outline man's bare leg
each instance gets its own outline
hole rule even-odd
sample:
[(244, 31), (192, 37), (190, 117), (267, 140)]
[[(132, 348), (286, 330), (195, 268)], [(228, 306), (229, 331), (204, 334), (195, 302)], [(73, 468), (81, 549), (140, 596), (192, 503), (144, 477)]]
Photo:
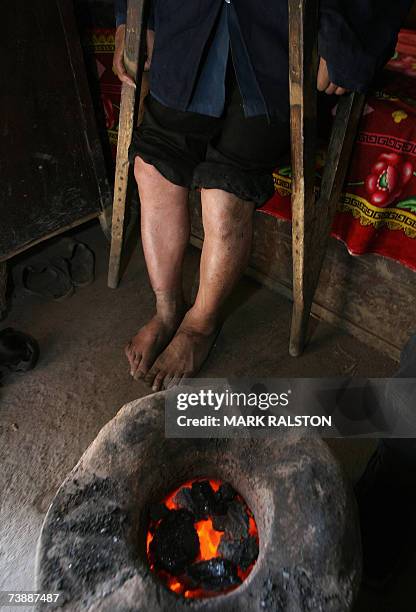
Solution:
[(200, 285), (194, 306), (186, 314), (174, 338), (161, 355), (157, 359), (146, 377), (146, 381), (156, 390), (178, 382), (182, 377), (194, 375), (200, 368), (207, 357), (219, 328), (220, 307), (240, 278), (247, 264), (250, 253), (252, 238), (252, 224), (254, 204), (241, 200), (234, 195), (217, 189), (203, 189), (201, 194), (204, 231), (205, 236), (200, 265)]
[(145, 326), (141, 328), (125, 349), (130, 365), (130, 373), (137, 379), (145, 375), (159, 354), (168, 344), (176, 332), (185, 313), (182, 282), (182, 270), (185, 251), (189, 241), (190, 225), (188, 205), (188, 189), (173, 184), (163, 177), (155, 167), (136, 157), (134, 170), (139, 189), (141, 205), (141, 234), (144, 253), (151, 284), (156, 297), (156, 314)]

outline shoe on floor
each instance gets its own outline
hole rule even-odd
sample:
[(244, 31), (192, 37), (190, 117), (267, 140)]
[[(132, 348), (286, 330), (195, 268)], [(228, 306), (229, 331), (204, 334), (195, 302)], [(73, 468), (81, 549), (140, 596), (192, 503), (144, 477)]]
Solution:
[(371, 458), (364, 473), (355, 488), (359, 511), (363, 553), (363, 581), (367, 586), (380, 589), (385, 587), (411, 559), (415, 551), (416, 535), (415, 523), (416, 509), (416, 472), (413, 465), (399, 465), (395, 453), (381, 443)]
[(74, 248), (72, 256), (69, 262), (70, 273), (73, 284), (78, 287), (83, 287), (92, 284), (94, 280), (94, 267), (95, 261), (94, 254), (88, 246), (82, 243), (77, 243)]
[(22, 372), (30, 370), (34, 368), (39, 358), (39, 346), (35, 339), (29, 335), (9, 327), (0, 331), (0, 369), (4, 368), (10, 371), (17, 372)]
[(74, 290), (73, 284), (70, 277), (68, 264), (64, 258), (60, 257), (55, 257), (51, 262), (47, 262), (36, 265), (29, 265), (24, 267), (21, 271), (21, 285), (27, 293), (48, 299), (60, 301), (69, 297), (73, 294)]
[(89, 286), (94, 280), (95, 257), (93, 252), (87, 245), (69, 237), (64, 237), (60, 244), (64, 250), (62, 253), (68, 261), (69, 271), (74, 286), (79, 287)]

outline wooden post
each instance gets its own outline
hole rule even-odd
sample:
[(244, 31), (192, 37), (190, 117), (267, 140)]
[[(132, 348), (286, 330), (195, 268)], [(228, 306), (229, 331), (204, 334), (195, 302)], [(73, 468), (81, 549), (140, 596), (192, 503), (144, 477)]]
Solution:
[(120, 264), (123, 244), (126, 197), (129, 172), (128, 151), (132, 137), (136, 114), (136, 106), (137, 93), (140, 92), (145, 54), (141, 53), (144, 48), (145, 41), (144, 22), (146, 0), (128, 0), (128, 4), (124, 58), (126, 70), (136, 83), (136, 89), (129, 85), (123, 83), (121, 97), (116, 165), (114, 189), (112, 224), (112, 234), (108, 276), (108, 287), (114, 288), (118, 287), (120, 272)]
[(302, 352), (309, 314), (308, 304), (311, 290), (309, 270), (313, 267), (311, 247), (315, 210), (315, 174), (317, 107), (317, 93), (316, 84), (318, 64), (317, 39), (318, 25), (318, 0), (288, 0), (289, 14), (289, 74), (291, 129), (292, 182), (292, 246), (293, 268), (293, 309), (289, 353), (295, 356)]
[(327, 246), (331, 227), (347, 171), (359, 121), (362, 113), (364, 98), (363, 94), (351, 93), (340, 97), (329, 144), (320, 195), (316, 203), (315, 195), (316, 127), (316, 104), (317, 100), (316, 85), (318, 62), (317, 42), (318, 14), (318, 0), (289, 0), (290, 82), (292, 161), (293, 176), (292, 193), (293, 308), (289, 352), (293, 356), (299, 356), (303, 351), (311, 308)]

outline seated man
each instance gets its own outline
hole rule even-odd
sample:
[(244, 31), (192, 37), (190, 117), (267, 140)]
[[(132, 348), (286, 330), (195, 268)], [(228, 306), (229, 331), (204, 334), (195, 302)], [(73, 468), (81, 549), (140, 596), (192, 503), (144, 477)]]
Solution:
[[(126, 349), (132, 377), (145, 379), (156, 391), (197, 372), (206, 358), (219, 330), (221, 306), (241, 276), (250, 255), (253, 212), (270, 198), (274, 191), (272, 172), (289, 149), (288, 48), (288, 0), (191, 0), (153, 0), (148, 28), (154, 35), (154, 49), (149, 51), (150, 75), (150, 93), (145, 102), (144, 119), (133, 139), (130, 151), (141, 202), (141, 237), (151, 284), (156, 297), (156, 314), (134, 337)], [(320, 10), (318, 90), (340, 96), (347, 90), (365, 91), (375, 74), (392, 55), (401, 21), (410, 7), (412, 0), (322, 0)], [(199, 289), (193, 307), (186, 309), (182, 288), (182, 267), (190, 232), (188, 193), (190, 188), (200, 188), (205, 239), (201, 256)], [(127, 0), (116, 0), (117, 31), (114, 67), (121, 80), (133, 85), (122, 62)], [(148, 34), (148, 42), (152, 43), (153, 34)]]

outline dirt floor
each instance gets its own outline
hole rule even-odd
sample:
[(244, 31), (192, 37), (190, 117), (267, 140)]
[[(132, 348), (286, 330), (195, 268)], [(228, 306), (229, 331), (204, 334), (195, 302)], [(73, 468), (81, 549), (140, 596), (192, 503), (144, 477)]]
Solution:
[[(152, 313), (153, 301), (142, 256), (137, 248), (117, 291), (106, 287), (106, 271), (109, 247), (97, 223), (86, 228), (72, 233), (91, 247), (96, 255), (96, 282), (62, 302), (48, 302), (14, 291), (8, 317), (1, 323), (1, 327), (12, 326), (31, 334), (40, 342), (41, 358), (35, 370), (22, 375), (8, 376), (0, 390), (0, 589), (33, 589), (36, 543), (44, 515), (59, 485), (104, 424), (113, 417), (124, 403), (150, 393), (145, 384), (131, 379), (123, 351), (125, 343)], [(300, 359), (290, 358), (287, 353), (291, 303), (248, 279), (243, 279), (230, 305), (231, 314), (201, 375), (208, 377), (220, 377), (228, 375), (258, 377), (334, 376), (353, 373), (358, 376), (390, 376), (397, 366), (394, 362), (350, 337), (323, 323), (316, 326), (310, 347)], [(414, 609), (414, 572), (409, 569), (389, 591), (379, 596), (363, 590), (356, 608), (357, 612), (406, 612)], [(364, 440), (330, 442), (352, 480), (359, 476), (375, 443)], [(198, 263), (199, 252), (190, 248), (187, 260), (186, 285), (190, 290)], [(48, 255), (59, 250), (59, 240), (27, 253), (15, 262), (15, 266), (38, 254)]]

